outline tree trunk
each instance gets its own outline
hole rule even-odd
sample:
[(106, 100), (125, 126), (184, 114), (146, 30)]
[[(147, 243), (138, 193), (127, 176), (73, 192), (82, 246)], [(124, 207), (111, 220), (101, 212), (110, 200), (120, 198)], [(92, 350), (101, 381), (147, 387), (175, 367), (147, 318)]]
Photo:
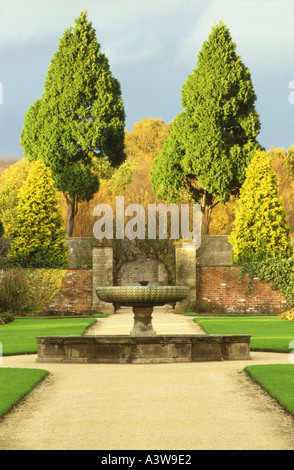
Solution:
[(207, 206), (202, 207), (202, 211), (201, 230), (201, 235), (209, 235), (209, 226), (211, 214), (212, 209), (210, 208), (212, 207), (205, 205)]
[(66, 198), (68, 209), (67, 216), (66, 229), (66, 233), (67, 237), (71, 237), (73, 236), (74, 224), (75, 215), (77, 214), (78, 208), (78, 203), (75, 196), (72, 200), (66, 196)]
[(211, 215), (213, 209), (219, 202), (218, 200), (209, 194), (208, 195), (205, 190), (202, 200), (201, 204), (202, 210), (201, 231), (201, 235), (209, 235), (209, 227)]

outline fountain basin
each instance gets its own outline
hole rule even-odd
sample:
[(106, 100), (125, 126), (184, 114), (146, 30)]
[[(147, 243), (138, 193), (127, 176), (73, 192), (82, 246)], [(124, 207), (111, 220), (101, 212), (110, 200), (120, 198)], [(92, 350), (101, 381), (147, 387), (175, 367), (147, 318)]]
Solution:
[(184, 286), (160, 286), (154, 285), (140, 286), (130, 285), (128, 286), (119, 286), (97, 287), (96, 292), (97, 295), (102, 301), (110, 303), (116, 302), (123, 306), (162, 306), (167, 303), (180, 301), (184, 299), (189, 292), (189, 288)]
[(192, 362), (236, 360), (250, 360), (250, 335), (199, 335), (167, 335), (145, 336), (112, 335), (90, 336), (57, 336), (37, 337), (38, 351), (37, 362), (87, 363), (111, 363), (124, 364), (135, 363), (140, 364), (159, 363)]
[(130, 306), (133, 308), (134, 318), (134, 323), (132, 331), (130, 333), (131, 336), (155, 336), (156, 334), (152, 324), (152, 314), (154, 306), (162, 306), (168, 303), (181, 301), (189, 294), (189, 288), (184, 286), (175, 286), (139, 285), (120, 286), (98, 287), (96, 289), (96, 293), (98, 297), (101, 300), (108, 303), (118, 303), (122, 306)]

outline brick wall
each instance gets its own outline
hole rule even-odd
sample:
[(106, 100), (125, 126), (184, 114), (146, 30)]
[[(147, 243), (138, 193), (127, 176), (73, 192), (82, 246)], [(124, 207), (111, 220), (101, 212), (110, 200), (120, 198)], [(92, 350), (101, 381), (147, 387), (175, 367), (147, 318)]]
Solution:
[[(226, 313), (279, 313), (285, 311), (288, 307), (285, 299), (281, 292), (273, 290), (269, 284), (262, 283), (255, 277), (250, 284), (250, 291), (246, 292), (248, 276), (244, 276), (241, 285), (239, 281), (240, 268), (233, 266), (197, 266), (197, 280), (196, 285), (197, 297), (197, 301), (205, 307), (207, 312)], [(71, 314), (86, 314), (92, 311), (93, 306), (92, 297), (92, 269), (69, 269), (63, 279), (60, 291), (56, 295), (52, 300), (44, 309), (44, 314), (58, 314), (62, 315)]]
[[(239, 281), (239, 275), (240, 271), (238, 267), (226, 266), (197, 266), (197, 301), (205, 306), (211, 306), (206, 312), (215, 313), (277, 313), (284, 312), (287, 308), (287, 304), (283, 295), (278, 291), (273, 290), (269, 284), (262, 283), (255, 277), (250, 284), (250, 292), (246, 292), (248, 276), (244, 276), (241, 285)], [(90, 312), (92, 308), (92, 270), (88, 269), (69, 269), (62, 282), (61, 288), (52, 301), (44, 308), (44, 313), (49, 314), (86, 314)]]
[(60, 291), (55, 296), (52, 300), (44, 309), (44, 314), (48, 315), (51, 314), (58, 314), (62, 315), (71, 314), (86, 314), (91, 312), (92, 304), (92, 270), (88, 269), (69, 269), (63, 278)]
[[(221, 310), (225, 313), (229, 313), (233, 312), (240, 313), (279, 313), (287, 310), (287, 304), (283, 295), (278, 291), (272, 289), (270, 284), (261, 283), (256, 277), (250, 282), (250, 290), (246, 294), (246, 289), (248, 281), (248, 276), (244, 275), (241, 285), (239, 279), (240, 271), (238, 267), (226, 266), (197, 266), (197, 301), (205, 306), (211, 305), (211, 313), (214, 310)], [(217, 304), (218, 308), (214, 309), (212, 304)]]

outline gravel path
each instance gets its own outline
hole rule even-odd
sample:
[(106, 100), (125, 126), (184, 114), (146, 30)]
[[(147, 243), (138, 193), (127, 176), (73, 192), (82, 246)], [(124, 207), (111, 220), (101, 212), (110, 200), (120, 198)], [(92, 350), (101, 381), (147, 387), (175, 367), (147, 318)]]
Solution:
[[(2, 367), (16, 367), (47, 369), (52, 373), (40, 384), (17, 406), (0, 421), (0, 450), (204, 450), (294, 450), (294, 435), (293, 420), (270, 398), (241, 371), (248, 364), (288, 363), (288, 354), (260, 353), (251, 352), (252, 361), (231, 361), (205, 363), (104, 365), (100, 364), (44, 364), (36, 362), (36, 355), (4, 357)], [(153, 317), (154, 328), (158, 333), (191, 332), (200, 333), (191, 318), (159, 311)], [(122, 311), (116, 315), (102, 320), (89, 330), (88, 334), (112, 334), (118, 327), (122, 334), (128, 333), (132, 325), (131, 313)]]

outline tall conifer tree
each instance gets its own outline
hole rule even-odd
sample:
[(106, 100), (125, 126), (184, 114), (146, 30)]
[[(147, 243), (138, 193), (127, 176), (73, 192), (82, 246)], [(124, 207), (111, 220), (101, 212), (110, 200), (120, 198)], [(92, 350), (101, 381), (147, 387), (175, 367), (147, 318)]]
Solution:
[(125, 115), (119, 82), (112, 76), (108, 60), (100, 50), (95, 31), (88, 20), (86, 12), (81, 12), (80, 16), (75, 22), (75, 27), (67, 29), (60, 41), (58, 50), (53, 57), (47, 74), (43, 95), (31, 107), (27, 112), (21, 138), (25, 156), (31, 161), (41, 159), (50, 167), (57, 189), (64, 192), (68, 205), (67, 235), (72, 236), (74, 220), (79, 201), (89, 201), (99, 189), (98, 177), (93, 170), (93, 159), (107, 160), (115, 167), (125, 160), (124, 147)]
[(186, 189), (194, 201), (202, 204), (203, 232), (208, 233), (210, 215), (214, 206), (219, 203), (226, 204), (231, 194), (237, 194), (245, 178), (245, 169), (259, 145), (256, 139), (260, 129), (260, 120), (255, 108), (256, 97), (249, 72), (236, 52), (236, 47), (226, 26), (221, 21), (219, 25), (214, 26), (208, 40), (204, 42), (202, 49), (199, 53), (197, 65), (182, 87), (182, 99), (183, 111), (173, 120), (170, 136), (153, 163), (151, 178), (153, 187), (158, 196), (170, 202), (180, 200), (183, 189)]

